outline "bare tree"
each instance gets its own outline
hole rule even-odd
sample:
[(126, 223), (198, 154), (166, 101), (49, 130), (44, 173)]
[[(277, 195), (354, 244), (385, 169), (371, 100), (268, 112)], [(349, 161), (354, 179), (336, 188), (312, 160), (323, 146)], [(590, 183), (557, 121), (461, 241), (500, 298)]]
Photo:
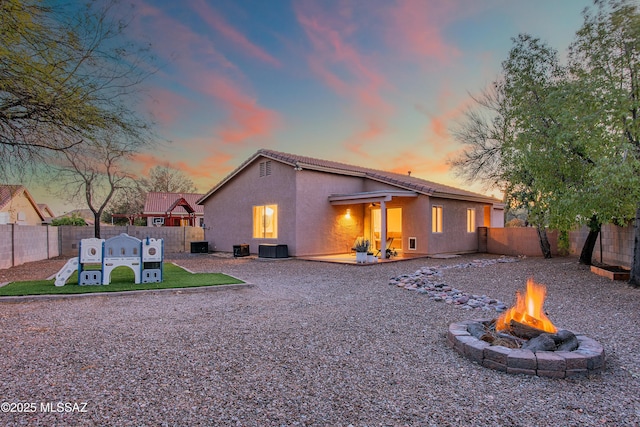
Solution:
[(57, 178), (64, 182), (63, 194), (70, 200), (83, 200), (94, 215), (94, 234), (96, 238), (100, 238), (101, 232), (100, 221), (103, 211), (117, 192), (134, 185), (133, 176), (127, 172), (124, 166), (127, 160), (136, 152), (135, 145), (124, 144), (117, 138), (106, 135), (97, 143), (86, 143), (66, 149), (62, 152), (65, 158), (58, 170)]
[(183, 172), (178, 169), (174, 168), (168, 163), (167, 164), (156, 166), (149, 171), (149, 177), (141, 182), (143, 189), (148, 192), (191, 193), (196, 193), (197, 189), (192, 180)]

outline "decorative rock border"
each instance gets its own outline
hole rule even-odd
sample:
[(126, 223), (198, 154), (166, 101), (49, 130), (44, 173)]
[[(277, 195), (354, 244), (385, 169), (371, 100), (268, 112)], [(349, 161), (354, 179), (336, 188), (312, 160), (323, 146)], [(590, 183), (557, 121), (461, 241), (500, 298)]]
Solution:
[(494, 346), (471, 335), (468, 331), (469, 324), (482, 322), (476, 319), (450, 324), (447, 336), (447, 341), (449, 345), (462, 355), (482, 366), (507, 373), (533, 375), (556, 378), (567, 378), (587, 375), (601, 372), (605, 366), (605, 355), (604, 350), (600, 343), (584, 335), (576, 335), (580, 346), (574, 351), (543, 351), (533, 352), (529, 350), (517, 349), (512, 349), (502, 346)]
[(426, 295), (431, 300), (437, 302), (443, 302), (447, 304), (469, 310), (471, 309), (487, 311), (504, 312), (508, 306), (503, 302), (485, 295), (478, 295), (460, 290), (446, 284), (443, 278), (443, 271), (455, 268), (481, 268), (491, 266), (500, 263), (507, 263), (518, 262), (519, 258), (503, 257), (495, 259), (477, 259), (469, 262), (446, 266), (432, 267), (423, 267), (411, 274), (404, 274), (390, 279), (388, 284)]

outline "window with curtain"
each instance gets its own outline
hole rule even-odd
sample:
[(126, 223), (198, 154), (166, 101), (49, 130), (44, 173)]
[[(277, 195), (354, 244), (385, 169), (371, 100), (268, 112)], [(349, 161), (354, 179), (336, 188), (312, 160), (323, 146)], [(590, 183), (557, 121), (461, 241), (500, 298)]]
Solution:
[(443, 233), (443, 206), (432, 206), (432, 233)]
[(476, 215), (475, 209), (467, 209), (467, 231), (468, 233), (472, 233), (476, 232)]
[(278, 210), (277, 205), (269, 205), (253, 206), (253, 238), (277, 238), (277, 212)]

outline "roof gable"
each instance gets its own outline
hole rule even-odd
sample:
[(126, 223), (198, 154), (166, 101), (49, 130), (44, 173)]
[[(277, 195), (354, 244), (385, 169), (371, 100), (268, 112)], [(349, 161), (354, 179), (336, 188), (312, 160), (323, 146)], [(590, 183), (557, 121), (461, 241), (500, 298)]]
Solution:
[(11, 203), (13, 199), (23, 194), (27, 199), (32, 206), (34, 210), (44, 222), (45, 216), (41, 210), (39, 206), (25, 187), (21, 185), (0, 185), (0, 209), (2, 209)]
[[(144, 209), (144, 214), (165, 214), (171, 211), (178, 213), (182, 212), (187, 213), (191, 213), (184, 206), (188, 206), (197, 214), (203, 214), (204, 210), (202, 205), (197, 205), (196, 202), (204, 195), (193, 193), (180, 193), (158, 192), (149, 192), (146, 197)], [(181, 200), (187, 203), (181, 203)]]
[(199, 205), (228, 182), (257, 158), (264, 157), (289, 165), (299, 170), (305, 169), (352, 176), (362, 177), (387, 184), (405, 190), (410, 190), (422, 194), (435, 197), (452, 198), (493, 203), (498, 203), (502, 201), (488, 196), (406, 175), (363, 167), (332, 161), (297, 155), (265, 149), (260, 149), (197, 201)]

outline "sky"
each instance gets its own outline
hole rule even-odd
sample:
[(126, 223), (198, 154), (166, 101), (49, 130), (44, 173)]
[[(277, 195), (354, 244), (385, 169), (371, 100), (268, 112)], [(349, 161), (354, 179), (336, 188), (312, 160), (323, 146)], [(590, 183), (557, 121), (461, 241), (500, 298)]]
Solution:
[[(281, 0), (136, 0), (128, 33), (138, 42), (150, 41), (161, 68), (144, 82), (146, 96), (137, 108), (152, 115), (161, 144), (135, 157), (135, 172), (141, 176), (157, 165), (168, 165), (184, 172), (203, 194), (261, 148), (397, 172), (490, 195), (500, 194), (477, 183), (469, 184), (455, 174), (446, 163), (463, 148), (450, 134), (465, 110), (474, 104), (472, 98), (497, 79), (512, 43), (511, 39), (524, 32), (537, 36), (564, 55), (582, 21), (582, 12), (593, 0)], [(57, 214), (67, 210), (45, 193), (35, 198), (54, 207)]]

